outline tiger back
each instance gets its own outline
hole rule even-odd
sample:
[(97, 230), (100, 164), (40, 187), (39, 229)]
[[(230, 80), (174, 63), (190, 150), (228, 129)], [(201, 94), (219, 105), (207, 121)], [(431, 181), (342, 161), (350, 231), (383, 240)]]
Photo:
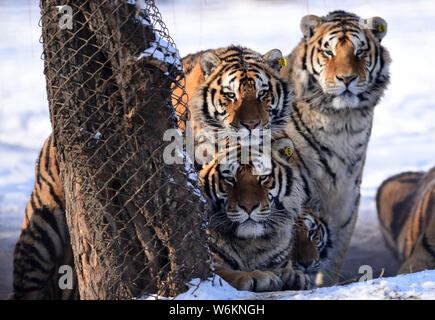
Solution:
[(13, 299), (78, 299), (78, 293), (77, 281), (73, 271), (72, 289), (60, 289), (59, 284), (60, 277), (59, 270), (60, 266), (66, 265), (74, 269), (73, 256), (65, 214), (65, 200), (62, 186), (59, 175), (59, 169), (56, 159), (56, 152), (52, 135), (50, 135), (39, 154), (36, 165), (35, 184), (25, 211), (25, 216), (20, 236), (15, 247), (13, 258), (14, 265), (13, 276)]
[(389, 178), (382, 183), (378, 190), (376, 198), (378, 216), (386, 245), (393, 253), (400, 265), (399, 273), (406, 273), (435, 268), (435, 167), (427, 172), (405, 172)]

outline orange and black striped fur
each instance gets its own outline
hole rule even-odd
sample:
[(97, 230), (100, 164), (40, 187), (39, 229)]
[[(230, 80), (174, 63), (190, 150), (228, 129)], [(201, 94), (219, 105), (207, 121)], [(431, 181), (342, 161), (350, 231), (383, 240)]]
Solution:
[(12, 299), (71, 299), (78, 298), (78, 292), (75, 277), (73, 274), (73, 289), (60, 290), (58, 283), (59, 277), (63, 275), (58, 273), (60, 266), (67, 265), (74, 268), (72, 252), (64, 208), (65, 200), (59, 173), (52, 135), (46, 141), (38, 157), (36, 165), (36, 179), (33, 191), (26, 207), (25, 216), (20, 236), (16, 245), (14, 253), (13, 288)]
[[(283, 56), (280, 51), (275, 49), (262, 56), (254, 51), (242, 47), (232, 46), (231, 47), (203, 52), (183, 58), (182, 63), (186, 77), (185, 87), (189, 96), (198, 96), (190, 103), (194, 118), (206, 126), (219, 127), (221, 123), (231, 123), (230, 129), (249, 130), (258, 126), (273, 129), (282, 128), (288, 118), (288, 102), (291, 98), (289, 88), (279, 78), (280, 65), (276, 61)], [(26, 210), (26, 217), (14, 254), (14, 295), (15, 299), (78, 298), (78, 293), (74, 290), (58, 290), (57, 282), (58, 276), (58, 267), (63, 264), (72, 265), (72, 255), (64, 211), (64, 197), (55, 156), (55, 150), (51, 136), (46, 142), (38, 159), (36, 171), (36, 184)], [(179, 88), (175, 88), (173, 94), (174, 106), (182, 95)], [(197, 110), (210, 110), (210, 115), (202, 117)], [(230, 88), (235, 96), (230, 96)], [(182, 103), (178, 107), (183, 108)], [(207, 119), (203, 123), (201, 119)]]
[[(313, 286), (312, 275), (317, 273), (317, 263), (327, 241), (324, 223), (304, 213), (304, 208), (310, 208), (315, 212), (316, 194), (307, 171), (299, 164), (297, 150), (290, 156), (282, 152), (289, 147), (293, 150), (293, 145), (290, 139), (282, 138), (272, 142), (272, 161), (270, 170), (265, 169), (252, 153), (249, 164), (241, 164), (240, 149), (231, 155), (238, 158), (231, 158), (225, 163), (216, 162), (204, 167), (200, 173), (201, 181), (210, 205), (208, 232), (210, 236), (210, 249), (214, 259), (215, 272), (238, 290), (261, 291), (273, 291), (291, 289), (307, 289)], [(291, 260), (294, 255), (300, 260)]]
[(317, 281), (317, 285), (330, 285), (337, 282), (357, 217), (360, 195), (360, 185), (367, 147), (371, 132), (374, 108), (381, 97), (389, 81), (389, 66), (391, 60), (388, 51), (380, 44), (388, 27), (382, 18), (376, 17), (364, 20), (353, 14), (342, 11), (335, 11), (323, 17), (311, 15), (302, 18), (301, 27), (304, 38), (288, 57), (288, 65), (281, 70), (281, 76), (293, 84), (296, 101), (291, 107), (291, 117), (285, 132), (293, 140), (295, 147), (301, 154), (301, 162), (310, 172), (320, 196), (320, 216), (327, 224), (333, 241), (332, 248), (328, 250), (328, 262), (323, 263)]
[[(289, 116), (289, 103), (294, 99), (290, 88), (286, 82), (280, 79), (279, 72), (281, 66), (278, 62), (282, 57), (282, 53), (278, 49), (274, 49), (262, 55), (252, 50), (238, 46), (229, 47), (204, 51), (189, 55), (182, 59), (182, 66), (185, 73), (185, 85), (187, 96), (183, 101), (189, 105), (194, 123), (195, 133), (198, 129), (215, 131), (224, 130), (235, 132), (241, 131), (248, 132), (253, 129), (271, 129), (274, 133), (284, 128)], [(175, 89), (174, 94), (175, 99), (181, 95), (180, 89)], [(183, 104), (178, 107), (184, 109)], [(182, 112), (185, 110), (176, 110)]]
[(377, 204), (378, 216), (384, 238), (388, 248), (392, 251), (400, 264), (399, 273), (406, 273), (415, 272), (427, 269), (435, 269), (435, 167), (427, 172), (405, 172), (394, 176), (384, 181), (378, 190), (376, 200)]

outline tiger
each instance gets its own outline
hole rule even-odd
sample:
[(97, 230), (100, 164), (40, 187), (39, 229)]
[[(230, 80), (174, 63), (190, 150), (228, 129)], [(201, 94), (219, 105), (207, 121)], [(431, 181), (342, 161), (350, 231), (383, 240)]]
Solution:
[[(298, 160), (299, 156), (290, 139), (281, 138), (273, 141), (272, 146), (271, 169), (266, 170), (263, 162), (251, 154), (250, 162), (244, 163), (240, 162), (240, 148), (231, 155), (238, 158), (230, 158), (226, 161), (216, 161), (205, 166), (200, 172), (200, 181), (210, 207), (208, 227), (209, 245), (213, 260), (214, 272), (238, 290), (257, 292), (287, 290), (305, 290), (313, 287), (310, 273), (295, 268), (292, 259), (293, 249), (299, 245), (295, 243), (295, 228), (299, 228), (297, 241), (313, 240), (312, 224), (298, 223), (299, 218), (306, 219), (301, 214), (304, 207), (316, 212), (316, 195), (308, 171), (301, 166)], [(305, 246), (300, 252), (299, 257), (309, 256), (300, 262), (301, 266), (309, 260), (317, 260), (317, 256), (304, 250), (309, 246)], [(292, 155), (282, 151), (289, 147), (294, 151)], [(311, 262), (304, 267), (313, 267)], [(311, 248), (319, 245), (315, 243)], [(311, 271), (316, 272), (315, 267)]]
[(435, 167), (426, 172), (405, 172), (391, 177), (384, 181), (378, 189), (376, 197), (376, 202), (378, 217), (385, 242), (387, 246), (395, 256), (400, 266), (398, 272), (399, 274), (416, 272), (428, 269), (435, 269)]
[[(280, 50), (274, 49), (263, 55), (249, 49), (237, 46), (206, 51), (184, 57), (181, 62), (186, 79), (185, 85), (188, 96), (196, 96), (195, 91), (200, 91), (199, 97), (207, 97), (204, 102), (197, 98), (196, 108), (190, 106), (194, 115), (194, 109), (201, 109), (199, 105), (209, 106), (218, 117), (216, 121), (210, 119), (205, 122), (215, 124), (228, 122), (228, 117), (232, 117), (230, 128), (241, 127), (245, 132), (262, 127), (274, 130), (283, 126), (288, 117), (288, 103), (292, 100), (291, 89), (278, 77), (281, 66), (277, 61), (283, 56)], [(14, 251), (13, 299), (74, 299), (78, 297), (75, 273), (73, 289), (60, 290), (58, 286), (58, 266), (63, 265), (73, 265), (71, 248), (65, 214), (65, 201), (62, 185), (59, 178), (59, 169), (56, 159), (52, 134), (46, 141), (38, 158), (36, 168), (36, 183), (26, 209), (26, 217)], [(173, 87), (172, 99), (175, 108), (183, 108), (184, 104), (178, 99), (188, 99), (182, 92), (182, 87)], [(228, 107), (228, 116), (223, 118), (221, 109), (224, 104)], [(218, 98), (219, 102), (213, 101), (209, 102), (212, 96)], [(243, 110), (251, 108), (253, 116)], [(234, 90), (234, 97), (230, 97), (229, 89)], [(213, 93), (215, 89), (219, 94)]]
[(325, 249), (330, 246), (328, 235), (328, 229), (326, 224), (314, 213), (308, 210), (305, 210), (299, 214), (297, 221), (296, 219), (294, 230), (295, 242), (292, 254), (292, 260), (295, 268), (311, 276), (311, 281), (314, 283), (316, 275), (320, 268), (320, 264), (326, 253)]
[(312, 177), (320, 195), (320, 216), (327, 224), (333, 241), (332, 247), (328, 252), (328, 262), (322, 263), (321, 269), (316, 280), (317, 286), (329, 286), (338, 282), (341, 269), (355, 224), (360, 200), (360, 187), (368, 142), (371, 134), (374, 109), (382, 96), (389, 82), (389, 68), (391, 60), (388, 50), (380, 44), (387, 31), (387, 22), (379, 16), (364, 20), (354, 14), (343, 11), (334, 11), (324, 16), (307, 15), (301, 19), (302, 40), (287, 57), (288, 64), (280, 72), (282, 78), (291, 82), (294, 88), (295, 102), (291, 104), (291, 117), (285, 129), (287, 136), (291, 137), (301, 156), (301, 164), (312, 173)]
[(72, 289), (67, 288), (61, 290), (58, 283), (62, 275), (59, 271), (60, 266), (67, 265), (74, 268), (74, 262), (65, 213), (65, 198), (59, 175), (59, 169), (56, 159), (56, 151), (53, 137), (51, 134), (46, 140), (39, 154), (36, 165), (35, 184), (25, 210), (25, 216), (20, 235), (15, 247), (13, 257), (13, 292), (10, 299), (78, 299), (78, 289), (76, 277), (73, 273), (72, 284)]
[[(283, 57), (281, 51), (277, 49), (273, 49), (263, 55), (244, 47), (232, 45), (228, 47), (203, 51), (184, 57), (181, 62), (185, 75), (185, 90), (187, 94), (183, 96), (184, 102), (189, 105), (195, 134), (200, 129), (215, 132), (222, 130), (233, 132), (240, 132), (249, 134), (253, 129), (271, 129), (273, 134), (283, 129), (288, 121), (289, 113), (289, 103), (293, 100), (292, 89), (287, 82), (280, 79), (279, 72), (283, 65), (279, 63)], [(173, 102), (179, 113), (183, 113), (185, 105), (178, 100), (182, 95), (180, 88), (175, 88)]]

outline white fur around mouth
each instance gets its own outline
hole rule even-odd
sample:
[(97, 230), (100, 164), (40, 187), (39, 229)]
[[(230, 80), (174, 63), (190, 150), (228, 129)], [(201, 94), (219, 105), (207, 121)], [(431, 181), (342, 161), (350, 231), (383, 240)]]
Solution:
[(354, 108), (358, 107), (359, 103), (359, 98), (354, 94), (350, 92), (344, 92), (346, 93), (340, 95), (333, 98), (332, 102), (332, 106), (336, 109)]
[(233, 212), (235, 213), (229, 212), (227, 212), (227, 215), (231, 221), (237, 223), (241, 224), (245, 222), (249, 219), (249, 215), (247, 213)]
[(236, 230), (236, 236), (240, 238), (256, 238), (260, 237), (264, 235), (265, 229), (263, 225), (252, 220), (247, 220), (239, 225)]

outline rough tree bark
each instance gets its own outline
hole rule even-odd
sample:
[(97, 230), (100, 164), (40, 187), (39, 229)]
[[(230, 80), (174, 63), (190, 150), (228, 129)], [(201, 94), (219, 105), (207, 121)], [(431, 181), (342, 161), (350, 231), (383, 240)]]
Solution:
[[(98, 1), (94, 0), (41, 0), (44, 63), (51, 120), (66, 201), (66, 211), (81, 299), (123, 299), (136, 297), (145, 293), (173, 296), (186, 290), (186, 281), (195, 278), (205, 279), (210, 273), (205, 231), (205, 204), (194, 188), (195, 181), (191, 181), (183, 165), (164, 165), (163, 152), (166, 145), (162, 140), (164, 131), (175, 126), (173, 109), (169, 107), (171, 80), (179, 76), (176, 66), (138, 55), (158, 40), (148, 18), (135, 5), (119, 0)], [(59, 23), (63, 16), (55, 6), (68, 5), (72, 8), (73, 29), (61, 29)]]

